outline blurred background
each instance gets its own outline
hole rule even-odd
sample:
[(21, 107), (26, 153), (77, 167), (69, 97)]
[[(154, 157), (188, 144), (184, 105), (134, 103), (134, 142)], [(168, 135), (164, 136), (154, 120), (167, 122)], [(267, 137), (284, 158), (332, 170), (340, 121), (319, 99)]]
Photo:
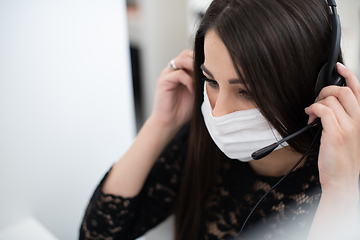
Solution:
[[(95, 187), (114, 162), (118, 160), (131, 144), (142, 124), (151, 112), (157, 77), (171, 59), (175, 57), (185, 48), (192, 49), (194, 33), (202, 16), (211, 0), (75, 0), (0, 0), (0, 219), (0, 239), (76, 239), (85, 209)], [(346, 65), (360, 77), (360, 0), (337, 0), (342, 26), (342, 45)], [(163, 239), (172, 239), (173, 218), (169, 217), (166, 221), (145, 235), (146, 240)]]

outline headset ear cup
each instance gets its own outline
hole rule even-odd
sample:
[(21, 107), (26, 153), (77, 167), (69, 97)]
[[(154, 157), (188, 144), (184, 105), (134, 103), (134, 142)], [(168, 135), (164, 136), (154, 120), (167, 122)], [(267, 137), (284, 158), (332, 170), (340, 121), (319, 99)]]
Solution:
[(336, 72), (333, 77), (332, 82), (333, 85), (342, 86), (346, 86), (346, 83), (345, 78), (340, 75)]
[(318, 96), (321, 90), (325, 85), (325, 79), (324, 74), (325, 76), (325, 71), (327, 64), (327, 62), (321, 69), (319, 73), (316, 81), (314, 94), (316, 98)]

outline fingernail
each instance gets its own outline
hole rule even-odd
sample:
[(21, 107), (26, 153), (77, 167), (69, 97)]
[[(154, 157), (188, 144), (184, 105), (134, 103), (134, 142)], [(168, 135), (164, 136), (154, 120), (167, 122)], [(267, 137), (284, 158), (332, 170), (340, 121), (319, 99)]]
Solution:
[(337, 66), (341, 68), (346, 69), (346, 68), (342, 63), (338, 62), (337, 61)]
[(304, 110), (306, 111), (308, 108), (307, 106)]

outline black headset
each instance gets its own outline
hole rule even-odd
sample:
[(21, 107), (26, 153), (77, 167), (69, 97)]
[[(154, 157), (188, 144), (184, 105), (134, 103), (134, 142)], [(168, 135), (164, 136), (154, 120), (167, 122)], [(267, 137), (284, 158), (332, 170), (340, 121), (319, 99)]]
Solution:
[[(317, 79), (314, 93), (316, 97), (320, 93), (321, 89), (329, 85), (345, 86), (345, 80), (342, 76), (337, 73), (336, 69), (336, 65), (338, 58), (340, 48), (341, 32), (341, 28), (339, 16), (337, 13), (336, 4), (335, 0), (327, 0), (328, 4), (332, 11), (330, 17), (332, 24), (332, 40), (331, 44), (330, 53), (327, 63), (322, 67), (318, 75)], [(320, 124), (320, 119), (318, 118), (303, 128), (296, 132), (284, 138), (279, 141), (272, 144), (256, 151), (252, 153), (252, 159), (258, 160), (268, 155), (281, 144), (293, 138), (309, 129), (315, 125)]]
[[(346, 85), (345, 80), (342, 76), (337, 73), (336, 69), (336, 65), (340, 49), (341, 32), (341, 28), (339, 16), (337, 13), (336, 4), (335, 0), (326, 0), (331, 10), (330, 18), (332, 23), (332, 36), (330, 54), (327, 62), (321, 69), (318, 75), (317, 79), (314, 93), (316, 98), (321, 90), (323, 88), (329, 85), (335, 85), (342, 86)], [(252, 153), (252, 159), (258, 160), (268, 155), (281, 144), (291, 139), (304, 132), (312, 127), (316, 125), (321, 125), (320, 119), (318, 118), (314, 120), (314, 121), (298, 131), (286, 137), (281, 140), (263, 148), (256, 151)], [(303, 155), (293, 167), (273, 186), (269, 189), (255, 205), (252, 210), (248, 215), (241, 228), (235, 240), (239, 239), (240, 236), (244, 227), (251, 215), (259, 204), (266, 196), (269, 193), (284, 179), (293, 171), (304, 158), (307, 154), (311, 148), (322, 129), (320, 126), (315, 137), (305, 153)]]

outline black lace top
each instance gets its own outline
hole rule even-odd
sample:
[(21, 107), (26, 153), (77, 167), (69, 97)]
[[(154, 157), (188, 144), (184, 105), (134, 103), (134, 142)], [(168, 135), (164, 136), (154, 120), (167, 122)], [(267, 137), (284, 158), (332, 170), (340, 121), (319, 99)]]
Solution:
[[(123, 240), (134, 239), (142, 235), (148, 230), (154, 227), (172, 213), (172, 207), (178, 191), (187, 148), (186, 144), (187, 136), (187, 131), (183, 129), (166, 148), (153, 167), (139, 195), (133, 198), (124, 198), (120, 196), (105, 195), (101, 190), (103, 180), (95, 191), (86, 211), (80, 230), (80, 239), (119, 239)], [(246, 225), (240, 239), (306, 239), (315, 211), (320, 199), (320, 187), (316, 157), (309, 157), (303, 166), (292, 173), (280, 184), (259, 204)], [(216, 180), (216, 184), (203, 207), (203, 230), (198, 234), (205, 240), (234, 239), (246, 218), (256, 203), (280, 178), (260, 176), (253, 172), (249, 165), (238, 160), (226, 159)]]

